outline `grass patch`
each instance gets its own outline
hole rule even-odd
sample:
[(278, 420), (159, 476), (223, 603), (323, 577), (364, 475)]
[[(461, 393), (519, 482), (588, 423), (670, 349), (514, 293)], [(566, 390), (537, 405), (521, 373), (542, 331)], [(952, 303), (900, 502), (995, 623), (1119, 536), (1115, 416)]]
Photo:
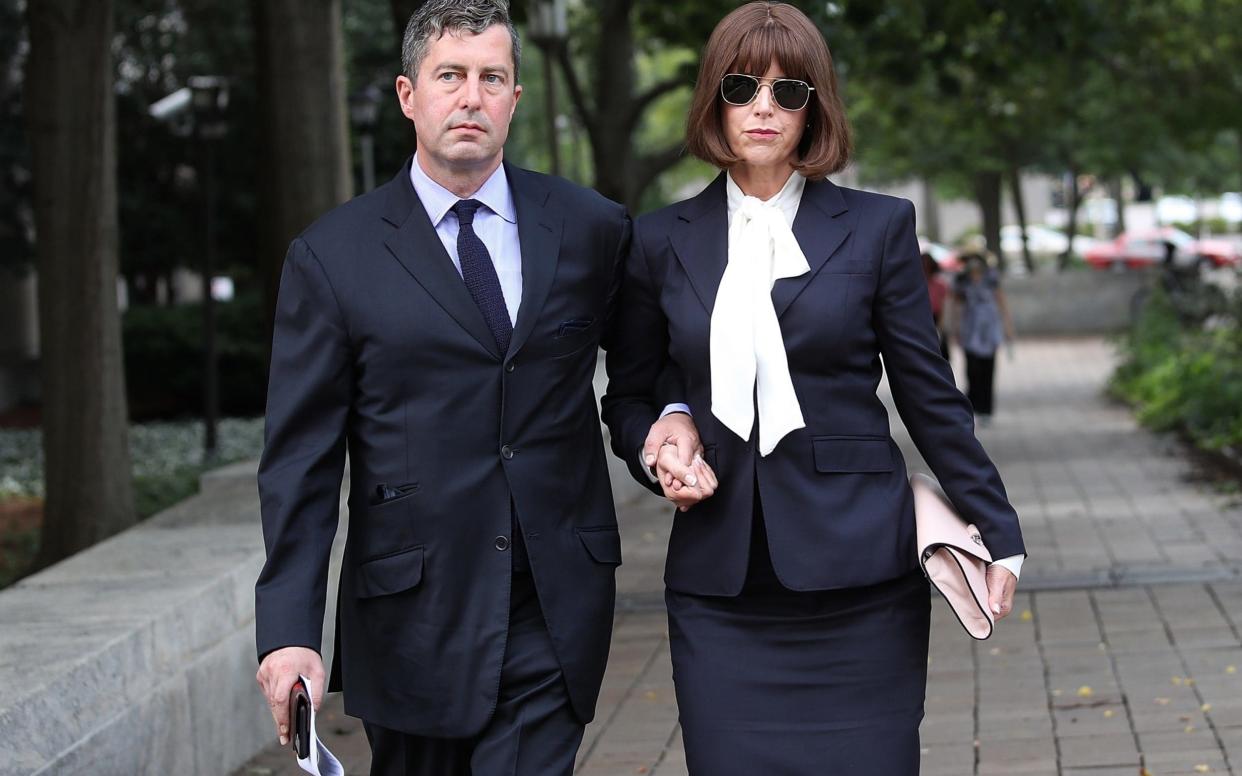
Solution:
[[(218, 454), (211, 462), (203, 459), (201, 423), (195, 421), (134, 424), (129, 437), (136, 515), (141, 521), (197, 493), (201, 475), (210, 470), (237, 461), (257, 457), (262, 450), (263, 418), (223, 420), (218, 427)], [(0, 589), (24, 575), (38, 550), (43, 494), (43, 460), (40, 431), (36, 429), (0, 429)]]

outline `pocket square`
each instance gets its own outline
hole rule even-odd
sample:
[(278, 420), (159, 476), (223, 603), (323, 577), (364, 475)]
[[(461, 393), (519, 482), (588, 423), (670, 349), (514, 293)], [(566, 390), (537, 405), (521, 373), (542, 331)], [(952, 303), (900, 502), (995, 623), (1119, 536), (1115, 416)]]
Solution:
[(557, 332), (556, 337), (563, 337), (583, 331), (591, 327), (595, 322), (595, 318), (586, 318), (584, 319), (572, 319), (564, 321), (559, 325)]

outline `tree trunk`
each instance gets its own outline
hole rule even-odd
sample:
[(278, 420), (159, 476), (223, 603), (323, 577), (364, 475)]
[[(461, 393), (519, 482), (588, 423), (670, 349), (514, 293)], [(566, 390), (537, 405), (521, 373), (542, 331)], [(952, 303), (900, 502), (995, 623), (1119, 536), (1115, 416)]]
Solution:
[(633, 147), (631, 130), (621, 118), (628, 114), (632, 106), (635, 77), (633, 64), (634, 44), (630, 14), (631, 0), (613, 0), (603, 4), (599, 21), (602, 36), (606, 35), (608, 44), (596, 46), (595, 76), (597, 81), (592, 91), (596, 105), (596, 121), (589, 127), (595, 175), (595, 188), (606, 197), (625, 204), (633, 210), (637, 205), (638, 192), (634, 192), (631, 182)]
[(678, 75), (636, 93), (635, 48), (632, 14), (633, 0), (599, 0), (596, 7), (600, 38), (590, 47), (595, 56), (592, 81), (586, 89), (578, 77), (567, 46), (562, 46), (557, 53), (565, 84), (578, 121), (588, 132), (594, 169), (594, 188), (607, 197), (624, 204), (634, 213), (639, 211), (643, 193), (662, 173), (677, 163), (683, 155), (684, 145), (681, 141), (650, 153), (638, 154), (634, 140), (644, 112), (661, 96), (687, 85)]
[(1009, 177), (1011, 192), (1020, 230), (1023, 262), (1029, 274), (1034, 274), (1036, 270), (1029, 246), (1027, 235), (1027, 223), (1023, 193), (1021, 187), (1021, 170), (1017, 166), (1010, 170)]
[(1121, 235), (1126, 229), (1126, 219), (1124, 195), (1122, 180), (1119, 176), (1109, 182), (1109, 192), (1115, 203), (1116, 211), (1116, 220), (1113, 227), (1112, 236), (1117, 237)]
[(981, 213), (983, 224), (983, 235), (989, 250), (995, 254), (997, 259), (997, 268), (1003, 273), (1005, 266), (1005, 259), (1000, 249), (1002, 174), (997, 171), (983, 171), (975, 174), (974, 183), (976, 198)]
[(42, 346), (43, 437), (46, 494), (41, 546), (35, 566), (46, 566), (128, 527), (136, 521), (128, 440), (128, 415), (123, 374), (120, 317), (117, 305), (118, 249), (115, 114), (112, 80), (113, 3), (109, 0), (30, 0), (27, 9), (31, 51), (26, 66), (25, 103), (31, 153), (37, 243), (40, 331)]
[(260, 223), (258, 245), (265, 286), (266, 318), (270, 332), (283, 259), (289, 242), (317, 217), (349, 198), (353, 189), (347, 125), (346, 88), (341, 21), (341, 0), (252, 0), (263, 140), (257, 168), (260, 185)]
[(1071, 169), (1069, 173), (1070, 183), (1070, 195), (1068, 203), (1068, 213), (1066, 229), (1069, 241), (1067, 247), (1058, 258), (1058, 272), (1067, 270), (1073, 251), (1073, 241), (1076, 235), (1079, 209), (1081, 202), (1081, 193), (1079, 189), (1077, 170)]

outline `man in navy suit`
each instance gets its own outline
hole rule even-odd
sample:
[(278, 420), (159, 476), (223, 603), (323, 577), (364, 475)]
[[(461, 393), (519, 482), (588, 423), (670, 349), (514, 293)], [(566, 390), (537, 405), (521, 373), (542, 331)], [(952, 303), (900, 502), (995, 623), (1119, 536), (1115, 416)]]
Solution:
[[(570, 774), (586, 721), (592, 718), (608, 654), (620, 544), (592, 386), (598, 347), (609, 342), (609, 323), (631, 229), (623, 208), (591, 191), (503, 163), (503, 147), (518, 99), (519, 42), (502, 0), (431, 0), (409, 21), (396, 88), (403, 112), (417, 128), (418, 150), (392, 181), (326, 214), (293, 241), (284, 266), (275, 322), (265, 445), (259, 477), (267, 561), (255, 587), (259, 677), (283, 742), (289, 735), (286, 701), (298, 674), (307, 675), (317, 704), (325, 676), (319, 653), (330, 555), (346, 453), (350, 463), (349, 530), (339, 584), (336, 648), (329, 690), (343, 689), (346, 712), (363, 719), (373, 754), (372, 774)], [(689, 424), (683, 415), (665, 420), (672, 436)]]

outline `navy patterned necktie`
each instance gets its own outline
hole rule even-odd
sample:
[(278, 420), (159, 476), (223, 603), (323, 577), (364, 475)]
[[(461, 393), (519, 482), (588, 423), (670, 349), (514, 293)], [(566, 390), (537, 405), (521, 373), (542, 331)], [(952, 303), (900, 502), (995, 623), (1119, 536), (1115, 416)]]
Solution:
[(473, 225), (475, 214), (482, 204), (476, 200), (459, 200), (452, 208), (459, 221), (457, 245), (463, 280), (492, 333), (502, 355), (507, 353), (512, 334), (512, 324), (495, 267), (486, 247), (475, 231)]

